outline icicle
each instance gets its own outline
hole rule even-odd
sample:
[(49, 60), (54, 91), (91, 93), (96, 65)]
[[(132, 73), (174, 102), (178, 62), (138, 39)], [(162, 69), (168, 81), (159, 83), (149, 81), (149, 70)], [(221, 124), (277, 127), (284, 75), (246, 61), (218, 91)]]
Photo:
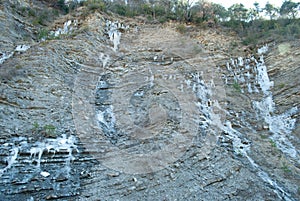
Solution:
[(30, 47), (31, 46), (23, 45), (18, 45), (15, 50), (16, 51), (21, 52), (23, 52), (27, 51)]
[(259, 64), (261, 63), (257, 64), (257, 80), (260, 85), (260, 87), (262, 90), (264, 94), (268, 94), (270, 89), (274, 84), (274, 82), (271, 82), (269, 79), (266, 67), (264, 64)]
[(105, 68), (110, 59), (109, 55), (106, 55), (106, 56), (102, 53), (100, 53), (100, 59), (102, 63), (103, 67), (104, 68)]
[(103, 111), (99, 111), (96, 117), (97, 117), (97, 120), (105, 126), (107, 130), (112, 131), (116, 130), (115, 129), (116, 120), (113, 110), (114, 109), (112, 105), (109, 105), (111, 106), (107, 108)]
[(258, 49), (257, 52), (260, 56), (261, 55), (267, 53), (268, 49), (268, 47), (269, 46), (265, 45), (264, 46)]
[(0, 59), (0, 64), (3, 64), (5, 60), (6, 60), (13, 56), (14, 52), (12, 52), (8, 54), (4, 53)]
[(253, 92), (251, 85), (251, 83), (249, 83), (247, 84), (248, 88), (248, 92), (251, 93)]
[(5, 172), (12, 167), (12, 166), (16, 161), (19, 151), (19, 148), (17, 147), (15, 147), (11, 150), (12, 156), (7, 159), (6, 162), (7, 160), (7, 165), (4, 169), (0, 169), (0, 176), (2, 176), (4, 172)]
[(238, 64), (239, 66), (243, 66), (244, 64), (243, 59), (244, 58), (240, 57), (238, 59)]

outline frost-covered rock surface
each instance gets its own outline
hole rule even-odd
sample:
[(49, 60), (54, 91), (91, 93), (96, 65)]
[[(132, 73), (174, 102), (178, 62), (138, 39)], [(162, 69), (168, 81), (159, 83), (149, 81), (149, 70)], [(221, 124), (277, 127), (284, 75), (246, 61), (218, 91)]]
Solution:
[(13, 52), (7, 53), (1, 53), (2, 56), (0, 58), (0, 64), (3, 64), (6, 60), (10, 58), (17, 52), (24, 52), (26, 51), (31, 47), (27, 45), (18, 45)]
[(56, 37), (60, 36), (61, 35), (70, 34), (74, 28), (75, 27), (76, 29), (78, 22), (78, 20), (69, 20), (65, 22), (62, 28), (58, 28), (57, 30), (50, 32), (50, 35), (52, 35)]
[(0, 200), (44, 200), (48, 199), (67, 200), (250, 200), (299, 200), (299, 99), (299, 42), (264, 46), (252, 58), (241, 55), (231, 58), (224, 52), (228, 46), (215, 48), (213, 43), (203, 48), (202, 43), (215, 40), (215, 35), (210, 39), (208, 33), (194, 40), (181, 35), (171, 26), (162, 27), (112, 19), (95, 14), (76, 24), (76, 32), (71, 31), (75, 21), (65, 21), (58, 34), (71, 33), (68, 37), (32, 45), (22, 42), (7, 44), (2, 51), (11, 56), (1, 63), (0, 104)]

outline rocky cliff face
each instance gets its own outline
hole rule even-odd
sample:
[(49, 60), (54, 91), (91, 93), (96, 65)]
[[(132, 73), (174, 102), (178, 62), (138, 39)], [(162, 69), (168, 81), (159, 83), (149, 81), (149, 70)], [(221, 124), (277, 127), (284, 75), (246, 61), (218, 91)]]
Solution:
[[(0, 67), (1, 72), (0, 121), (0, 200), (145, 200), (295, 200), (299, 199), (299, 93), (299, 41), (267, 44), (258, 50), (255, 55), (247, 55), (241, 46), (232, 47), (232, 43), (239, 40), (233, 35), (213, 30), (194, 30), (192, 34), (183, 35), (177, 32), (174, 24), (162, 25), (142, 24), (134, 20), (122, 19), (97, 13), (82, 17), (79, 12), (75, 15), (65, 16), (51, 24), (48, 39), (37, 41), (33, 25), (24, 17), (12, 12), (9, 2), (2, 2), (1, 7), (1, 22), (4, 28), (1, 32)], [(15, 26), (24, 28), (22, 32)]]

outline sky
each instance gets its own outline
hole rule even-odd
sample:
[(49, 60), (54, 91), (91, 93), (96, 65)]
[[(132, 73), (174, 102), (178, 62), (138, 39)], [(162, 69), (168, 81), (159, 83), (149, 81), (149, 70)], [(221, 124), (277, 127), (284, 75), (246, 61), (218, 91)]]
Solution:
[(236, 3), (242, 3), (246, 8), (250, 8), (254, 7), (253, 4), (257, 1), (262, 9), (268, 1), (269, 1), (269, 3), (277, 7), (280, 7), (282, 4), (284, 0), (208, 0), (209, 1), (220, 4), (227, 8)]

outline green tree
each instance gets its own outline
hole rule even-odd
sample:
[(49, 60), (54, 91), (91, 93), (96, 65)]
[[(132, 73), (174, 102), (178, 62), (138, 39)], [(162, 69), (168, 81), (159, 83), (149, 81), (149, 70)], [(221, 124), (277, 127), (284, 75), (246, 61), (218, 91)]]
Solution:
[(226, 23), (226, 24), (232, 28), (236, 29), (239, 32), (243, 32), (245, 28), (247, 19), (248, 17), (248, 10), (245, 8), (243, 4), (233, 4), (228, 10), (230, 18), (230, 21)]
[(295, 3), (290, 0), (285, 0), (287, 1), (284, 1), (280, 9), (280, 15), (284, 16), (293, 17), (291, 18), (295, 19), (297, 15), (300, 8), (300, 2)]
[(226, 8), (219, 4), (213, 3), (212, 2), (212, 6), (213, 14), (214, 18), (218, 20), (215, 21), (226, 21), (229, 16), (230, 16), (229, 13)]
[(261, 12), (260, 6), (258, 2), (256, 2), (253, 4), (257, 13)]
[(192, 1), (190, 0), (173, 0), (174, 6), (172, 9), (177, 20), (182, 21), (186, 21), (188, 22), (192, 20)]
[(182, 9), (183, 13), (183, 14), (185, 21), (190, 22), (192, 21), (193, 15), (192, 9), (193, 1), (191, 0), (179, 0), (180, 8)]
[(257, 14), (255, 10), (256, 9), (250, 8), (247, 13), (247, 21), (251, 22), (257, 19)]
[(197, 14), (197, 21), (201, 21), (202, 22), (207, 21), (212, 18), (213, 14), (213, 12), (212, 8), (211, 3), (204, 0), (199, 0), (193, 7), (192, 9), (195, 14), (196, 16)]
[(172, 8), (172, 1), (168, 0), (163, 0), (161, 1), (157, 0), (148, 0), (148, 3), (146, 3), (147, 7), (148, 5), (150, 9), (151, 7), (151, 15), (153, 19), (156, 19), (156, 17), (162, 17), (166, 18), (170, 17), (170, 13)]
[(276, 16), (278, 12), (278, 8), (277, 8), (273, 5), (268, 2), (267, 2), (264, 8), (264, 9), (266, 13), (270, 18), (270, 20), (273, 20)]
[(241, 4), (235, 4), (230, 7), (229, 8), (230, 16), (232, 20), (242, 21), (246, 21), (248, 17), (247, 13), (248, 11), (243, 4), (239, 3)]
[(253, 4), (255, 8), (253, 9), (252, 13), (254, 17), (255, 21), (257, 18), (258, 20), (261, 12), (262, 12), (262, 8), (261, 10), (260, 6), (258, 2), (256, 2)]

